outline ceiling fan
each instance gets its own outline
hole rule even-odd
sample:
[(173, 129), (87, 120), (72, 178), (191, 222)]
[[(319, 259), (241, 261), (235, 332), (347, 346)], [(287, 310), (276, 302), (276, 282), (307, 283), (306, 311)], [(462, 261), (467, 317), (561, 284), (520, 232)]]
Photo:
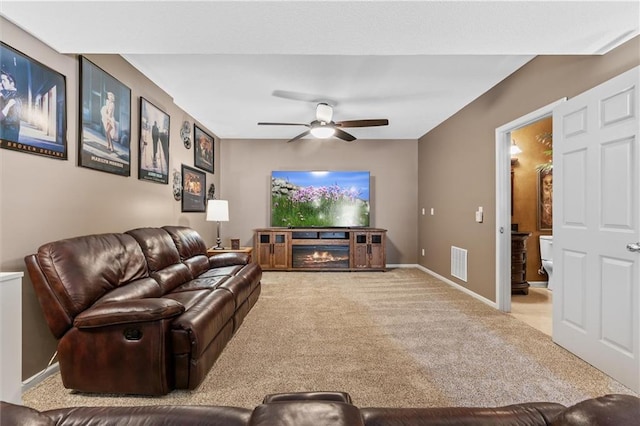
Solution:
[(318, 103), (316, 109), (316, 119), (309, 124), (303, 123), (258, 122), (258, 125), (281, 125), (304, 126), (309, 129), (289, 140), (288, 142), (292, 142), (302, 138), (310, 134), (317, 138), (324, 139), (334, 136), (345, 141), (350, 142), (357, 138), (341, 129), (344, 128), (384, 126), (389, 124), (388, 119), (366, 119), (358, 120), (332, 121), (333, 115), (333, 109), (328, 103)]

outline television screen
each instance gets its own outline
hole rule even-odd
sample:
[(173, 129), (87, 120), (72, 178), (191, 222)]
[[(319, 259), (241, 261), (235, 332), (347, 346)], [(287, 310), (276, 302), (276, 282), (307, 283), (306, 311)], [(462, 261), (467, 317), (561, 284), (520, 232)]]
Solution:
[(366, 171), (273, 171), (271, 177), (271, 226), (278, 227), (368, 227), (370, 216), (370, 173)]

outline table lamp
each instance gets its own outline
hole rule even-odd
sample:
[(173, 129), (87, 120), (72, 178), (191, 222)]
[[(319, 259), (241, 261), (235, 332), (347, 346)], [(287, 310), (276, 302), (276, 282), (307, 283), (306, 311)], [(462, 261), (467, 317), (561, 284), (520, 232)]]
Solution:
[(229, 221), (228, 200), (212, 200), (208, 200), (207, 207), (206, 221), (217, 221), (217, 245), (212, 249), (217, 250), (222, 250), (223, 248), (221, 244), (220, 231), (220, 222), (224, 222)]

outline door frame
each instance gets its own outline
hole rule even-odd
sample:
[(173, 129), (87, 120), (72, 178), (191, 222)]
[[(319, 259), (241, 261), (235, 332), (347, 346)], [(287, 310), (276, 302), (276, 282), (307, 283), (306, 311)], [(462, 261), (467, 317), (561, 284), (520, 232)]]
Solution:
[(496, 173), (496, 209), (495, 227), (496, 243), (496, 300), (497, 308), (504, 312), (511, 312), (511, 241), (510, 237), (511, 229), (511, 187), (510, 170), (511, 166), (510, 159), (511, 132), (552, 115), (554, 108), (568, 99), (564, 97), (499, 127), (495, 129)]

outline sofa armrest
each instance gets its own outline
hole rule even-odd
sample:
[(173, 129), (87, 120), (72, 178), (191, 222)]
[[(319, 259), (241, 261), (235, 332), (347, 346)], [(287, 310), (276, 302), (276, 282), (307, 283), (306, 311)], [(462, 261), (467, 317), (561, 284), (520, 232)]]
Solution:
[(250, 263), (250, 256), (246, 253), (237, 253), (223, 253), (219, 254), (209, 257), (209, 262), (210, 268), (214, 268), (227, 266), (240, 265), (244, 265)]
[(88, 309), (77, 315), (74, 321), (74, 326), (80, 329), (84, 329), (101, 327), (124, 324), (154, 321), (173, 317), (179, 315), (185, 311), (185, 307), (181, 304), (173, 299), (161, 298), (148, 298), (142, 299), (124, 301), (110, 302), (96, 305)]

